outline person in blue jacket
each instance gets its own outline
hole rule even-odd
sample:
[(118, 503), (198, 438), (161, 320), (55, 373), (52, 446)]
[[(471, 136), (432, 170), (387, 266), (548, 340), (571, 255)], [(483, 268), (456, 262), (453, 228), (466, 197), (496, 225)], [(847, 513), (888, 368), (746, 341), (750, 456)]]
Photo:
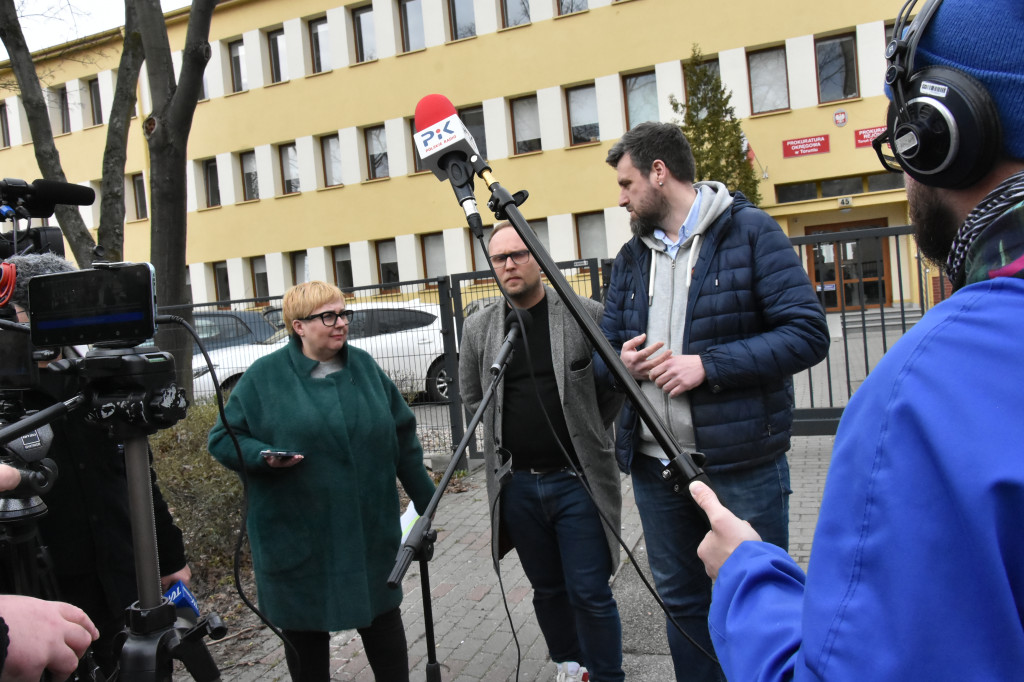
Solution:
[[(647, 122), (630, 129), (611, 149), (606, 160), (617, 171), (621, 205), (629, 211), (634, 237), (621, 248), (612, 269), (600, 327), (683, 451), (705, 454), (705, 468), (719, 493), (768, 540), (785, 549), (788, 545), (789, 450), (794, 400), (792, 375), (817, 363), (828, 353), (829, 337), (825, 316), (797, 253), (776, 221), (719, 182), (694, 182), (695, 164), (688, 140), (676, 124)], [(712, 586), (695, 551), (707, 529), (707, 521), (686, 494), (677, 494), (662, 476), (667, 457), (628, 401), (617, 423), (617, 455), (621, 470), (632, 475), (634, 495), (641, 517), (650, 566), (659, 594), (685, 635), (669, 622), (667, 632), (677, 680), (721, 680), (721, 671), (712, 657), (707, 622)], [(594, 358), (598, 379), (613, 381), (599, 355)]]
[[(900, 140), (882, 163), (904, 169), (911, 217), (922, 255), (944, 267), (955, 293), (929, 311), (882, 359), (848, 403), (838, 430), (807, 573), (780, 549), (765, 543), (703, 484), (693, 483), (690, 490), (710, 519), (712, 529), (698, 551), (715, 583), (709, 622), (715, 649), (730, 680), (1012, 680), (1024, 675), (1024, 455), (1024, 419), (1017, 404), (1024, 377), (1020, 346), (1024, 333), (1024, 124), (1024, 5), (1017, 0), (994, 0), (980, 5), (969, 0), (930, 0), (904, 35), (903, 28), (914, 4), (909, 2), (894, 34), (904, 38), (888, 50), (893, 71), (887, 139)], [(930, 125), (937, 114), (947, 126)]]

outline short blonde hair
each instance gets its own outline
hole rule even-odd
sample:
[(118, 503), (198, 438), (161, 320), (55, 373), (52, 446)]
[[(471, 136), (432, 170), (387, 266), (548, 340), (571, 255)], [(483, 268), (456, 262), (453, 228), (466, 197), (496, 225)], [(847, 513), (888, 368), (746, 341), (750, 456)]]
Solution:
[(343, 293), (337, 286), (318, 280), (313, 280), (292, 287), (284, 294), (282, 305), (282, 309), (285, 326), (291, 336), (294, 332), (292, 322), (308, 317), (314, 310), (326, 304), (339, 299), (345, 304), (345, 297)]

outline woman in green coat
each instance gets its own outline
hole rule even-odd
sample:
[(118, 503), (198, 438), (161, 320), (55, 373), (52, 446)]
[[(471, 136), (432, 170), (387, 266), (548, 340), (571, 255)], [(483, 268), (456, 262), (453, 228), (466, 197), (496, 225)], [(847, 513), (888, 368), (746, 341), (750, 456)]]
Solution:
[(400, 611), (401, 591), (385, 586), (400, 545), (400, 504), (395, 482), (397, 477), (418, 510), (426, 509), (435, 487), (425, 468), (413, 413), (394, 384), (367, 353), (346, 344), (350, 316), (342, 292), (335, 286), (315, 280), (291, 288), (283, 299), (283, 316), (291, 337), (287, 346), (256, 361), (240, 378), (225, 408), (227, 420), (241, 447), (241, 461), (225, 425), (219, 420), (209, 435), (209, 450), (222, 464), (237, 471), (244, 467), (249, 479), (248, 529), (260, 607), (294, 644), (297, 656), (286, 647), (287, 663), (294, 681), (317, 682), (329, 680), (329, 632), (357, 628), (360, 634), (376, 680), (408, 680), (408, 653)]

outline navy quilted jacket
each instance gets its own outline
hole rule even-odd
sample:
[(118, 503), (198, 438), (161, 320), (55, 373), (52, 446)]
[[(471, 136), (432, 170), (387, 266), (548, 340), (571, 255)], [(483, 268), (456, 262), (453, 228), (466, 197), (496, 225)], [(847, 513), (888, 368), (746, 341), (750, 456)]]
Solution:
[[(689, 393), (698, 450), (706, 455), (706, 471), (739, 469), (775, 459), (789, 449), (793, 412), (792, 375), (818, 363), (828, 352), (829, 336), (824, 314), (802, 265), (787, 236), (769, 215), (753, 206), (741, 193), (735, 192), (732, 206), (706, 230), (692, 276), (683, 341), (683, 353), (700, 355), (708, 379)], [(617, 353), (624, 341), (647, 331), (647, 291), (651, 257), (650, 249), (635, 235), (620, 251), (614, 263), (605, 301), (602, 330)], [(617, 423), (616, 455), (621, 469), (628, 474), (640, 428), (633, 404), (627, 401)], [(595, 372), (600, 380), (615, 381), (601, 358), (595, 354)]]

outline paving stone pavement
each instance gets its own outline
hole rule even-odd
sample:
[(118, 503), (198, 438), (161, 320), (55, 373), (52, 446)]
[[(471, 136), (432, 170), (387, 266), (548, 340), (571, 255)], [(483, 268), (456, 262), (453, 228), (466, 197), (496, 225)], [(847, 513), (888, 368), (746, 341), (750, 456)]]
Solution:
[[(433, 525), (438, 534), (433, 558), (428, 565), (437, 659), (442, 682), (466, 682), (484, 680), (548, 681), (554, 679), (554, 670), (533, 613), (531, 589), (513, 552), (502, 561), (500, 583), (492, 566), (486, 490), (482, 470), (476, 469), (466, 480), (468, 492), (446, 494), (441, 500)], [(624, 668), (628, 680), (672, 680), (663, 614), (624, 555), (613, 585), (623, 623)], [(796, 437), (790, 456), (793, 493), (791, 500), (791, 554), (806, 567), (833, 441), (833, 437)], [(414, 562), (403, 582), (403, 614), (410, 650), (411, 680), (427, 680), (427, 643), (419, 564)], [(266, 682), (289, 679), (281, 643), (265, 627), (243, 662), (221, 672), (227, 682)], [(332, 680), (370, 682), (373, 678), (356, 631), (337, 632), (331, 638)], [(643, 538), (628, 476), (623, 478), (622, 538), (648, 576)], [(175, 682), (191, 679), (185, 671), (176, 671)]]

